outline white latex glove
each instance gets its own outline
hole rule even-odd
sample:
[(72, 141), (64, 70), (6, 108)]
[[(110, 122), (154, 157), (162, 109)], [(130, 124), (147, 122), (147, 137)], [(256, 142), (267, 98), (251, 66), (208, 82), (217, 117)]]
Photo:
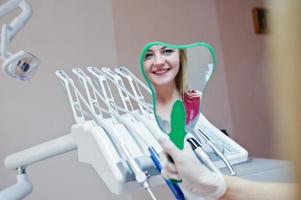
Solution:
[[(167, 179), (182, 180), (182, 188), (204, 199), (210, 200), (214, 200), (218, 199), (223, 196), (226, 191), (226, 183), (224, 179), (223, 175), (211, 172), (208, 168), (201, 163), (195, 155), (189, 143), (185, 141), (184, 149), (180, 150), (168, 139), (163, 137), (159, 139), (159, 142), (162, 147), (164, 152), (160, 154), (160, 161), (163, 168), (161, 174)], [(174, 162), (175, 163), (170, 162), (167, 157), (167, 154), (171, 156)]]

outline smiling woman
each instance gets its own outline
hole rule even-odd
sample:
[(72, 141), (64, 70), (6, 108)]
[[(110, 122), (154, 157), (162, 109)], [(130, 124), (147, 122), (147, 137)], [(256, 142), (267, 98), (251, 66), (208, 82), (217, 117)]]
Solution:
[(151, 86), (153, 94), (153, 100), (157, 122), (162, 130), (166, 133), (170, 133), (171, 129), (171, 114), (175, 103), (179, 101), (182, 102), (184, 109), (185, 130), (187, 131), (191, 130), (197, 121), (200, 112), (201, 104), (201, 98), (206, 85), (213, 72), (214, 57), (207, 44), (201, 43), (197, 43), (190, 45), (182, 45), (176, 46), (158, 42), (156, 42), (147, 44), (144, 48), (140, 59), (141, 65), (141, 69), (146, 79)]
[(157, 114), (164, 120), (169, 121), (170, 113), (168, 110), (171, 110), (172, 105), (176, 100), (181, 98), (181, 94), (186, 86), (184, 79), (186, 70), (186, 54), (184, 50), (173, 49), (163, 46), (157, 45), (149, 48), (145, 56), (144, 63), (144, 68), (150, 81), (153, 85), (156, 91), (157, 107)]

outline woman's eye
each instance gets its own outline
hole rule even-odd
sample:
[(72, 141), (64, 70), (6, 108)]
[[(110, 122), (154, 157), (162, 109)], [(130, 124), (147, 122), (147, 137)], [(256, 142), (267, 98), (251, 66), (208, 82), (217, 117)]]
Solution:
[(151, 53), (146, 53), (145, 56), (145, 58), (143, 59), (147, 60), (151, 58), (152, 58), (153, 54)]
[(164, 49), (163, 52), (164, 55), (169, 55), (173, 53), (175, 51), (172, 49)]

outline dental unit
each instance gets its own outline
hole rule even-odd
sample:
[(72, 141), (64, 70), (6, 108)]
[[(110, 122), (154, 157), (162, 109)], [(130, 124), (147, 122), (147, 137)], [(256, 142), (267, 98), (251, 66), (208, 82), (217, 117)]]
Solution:
[[(176, 199), (184, 199), (184, 195), (178, 185), (163, 179), (160, 173), (161, 168), (157, 152), (162, 152), (162, 150), (156, 139), (165, 135), (158, 126), (152, 111), (152, 105), (146, 102), (141, 90), (144, 84), (138, 82), (136, 77), (126, 67), (120, 67), (113, 69), (107, 68), (87, 67), (88, 75), (81, 68), (74, 68), (72, 71), (78, 79), (82, 89), (81, 91), (76, 86), (73, 80), (64, 71), (60, 70), (55, 72), (61, 81), (67, 93), (68, 98), (75, 121), (75, 124), (71, 127), (70, 134), (57, 138), (11, 155), (7, 156), (5, 160), (5, 165), (8, 169), (17, 170), (18, 181), (16, 185), (0, 192), (0, 200), (13, 199), (22, 199), (32, 191), (32, 185), (27, 178), (26, 172), (26, 167), (37, 162), (71, 151), (77, 150), (79, 161), (91, 165), (106, 184), (110, 191), (118, 195), (122, 195), (136, 191), (141, 187), (147, 190), (153, 200), (156, 198), (150, 189), (150, 187), (166, 183), (174, 195)], [(229, 140), (224, 155), (232, 164), (241, 162), (245, 160), (245, 154)], [(213, 143), (222, 137), (213, 134), (215, 130), (209, 122), (201, 114), (200, 121), (195, 127), (202, 130)], [(110, 88), (116, 87), (120, 98), (122, 106), (117, 104)], [(202, 145), (207, 142), (195, 133), (191, 135)], [(208, 154), (216, 167), (222, 166), (219, 160)], [(124, 80), (129, 81), (129, 88), (126, 87)], [(137, 108), (134, 107), (131, 101), (137, 102)], [(85, 92), (85, 97), (81, 92)]]

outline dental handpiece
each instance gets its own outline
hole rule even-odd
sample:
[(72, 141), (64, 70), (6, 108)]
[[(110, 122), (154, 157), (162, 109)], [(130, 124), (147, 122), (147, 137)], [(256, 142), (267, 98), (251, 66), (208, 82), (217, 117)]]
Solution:
[(192, 138), (188, 138), (187, 141), (188, 142), (189, 142), (193, 150), (197, 156), (204, 164), (207, 168), (213, 172), (218, 173), (216, 174), (221, 174), (221, 173), (218, 169), (213, 163), (210, 159), (209, 157), (202, 148), (200, 144), (196, 139)]
[(236, 175), (236, 173), (233, 168), (229, 161), (225, 156), (212, 142), (207, 136), (207, 135), (203, 133), (199, 128), (198, 131), (202, 137), (203, 137), (206, 142), (212, 149), (219, 158), (223, 161), (230, 172), (231, 177)]

